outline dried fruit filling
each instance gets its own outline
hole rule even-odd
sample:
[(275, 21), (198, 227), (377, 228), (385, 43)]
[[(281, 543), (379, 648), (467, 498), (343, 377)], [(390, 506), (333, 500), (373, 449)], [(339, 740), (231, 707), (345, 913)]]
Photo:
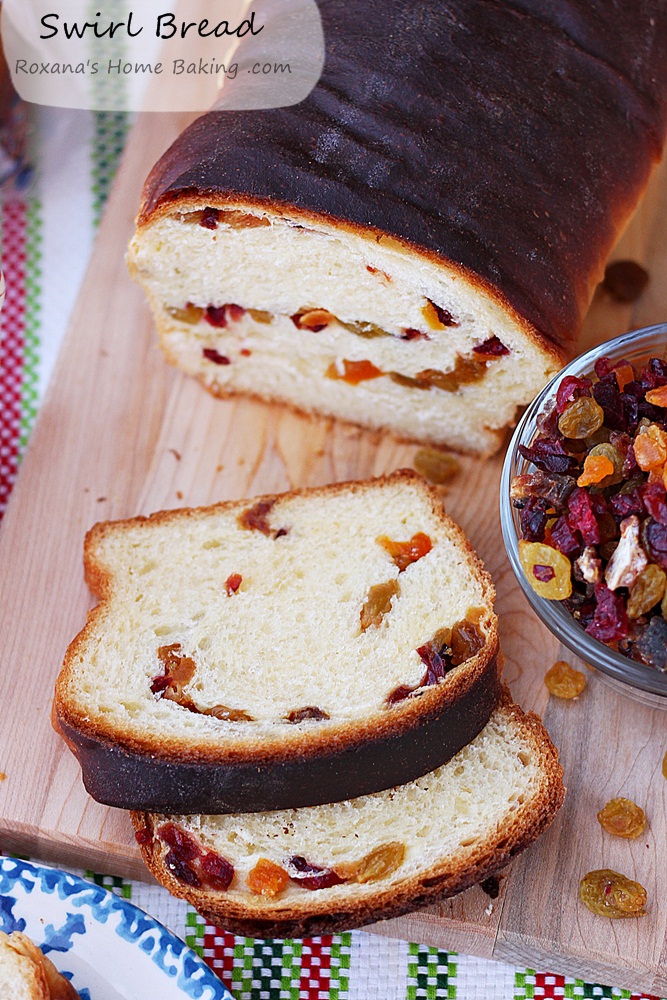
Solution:
[(553, 407), (538, 417), (538, 433), (529, 446), (518, 446), (529, 467), (511, 483), (511, 500), (519, 512), (520, 529), (519, 554), (526, 577), (539, 596), (560, 602), (589, 634), (624, 655), (667, 673), (667, 365), (667, 360), (653, 357), (641, 368), (625, 360), (599, 359), (590, 378), (567, 376), (560, 383)]

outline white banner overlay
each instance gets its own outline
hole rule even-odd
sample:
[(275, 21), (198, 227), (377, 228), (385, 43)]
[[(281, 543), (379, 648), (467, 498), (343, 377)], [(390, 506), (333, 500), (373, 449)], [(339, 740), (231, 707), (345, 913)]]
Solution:
[(4, 0), (1, 13), (3, 46), (15, 88), (24, 101), (48, 106), (105, 111), (197, 112), (215, 107), (228, 110), (255, 110), (289, 106), (304, 100), (318, 81), (324, 65), (324, 43), (321, 16), (314, 0), (89, 0)]

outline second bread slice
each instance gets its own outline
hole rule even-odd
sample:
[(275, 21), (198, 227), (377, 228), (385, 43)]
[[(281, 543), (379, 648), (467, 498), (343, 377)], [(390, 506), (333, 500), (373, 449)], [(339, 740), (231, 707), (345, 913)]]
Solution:
[(498, 642), (491, 581), (459, 528), (444, 514), (438, 494), (412, 473), (402, 472), (386, 478), (174, 512), (95, 526), (85, 540), (86, 577), (99, 602), (68, 651), (57, 686), (55, 705), (58, 726), (80, 760), (87, 789), (99, 801), (122, 808), (217, 813), (297, 807), (351, 798), (410, 781), (449, 760), (484, 727), (498, 699)]

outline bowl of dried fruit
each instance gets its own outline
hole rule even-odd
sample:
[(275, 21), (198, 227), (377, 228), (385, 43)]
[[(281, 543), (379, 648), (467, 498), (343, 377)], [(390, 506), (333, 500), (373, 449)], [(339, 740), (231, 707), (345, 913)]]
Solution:
[(538, 617), (568, 648), (599, 671), (616, 688), (647, 703), (667, 708), (667, 324), (631, 332), (581, 355), (548, 384), (526, 411), (510, 443), (501, 480), (501, 525), (510, 562), (520, 584)]

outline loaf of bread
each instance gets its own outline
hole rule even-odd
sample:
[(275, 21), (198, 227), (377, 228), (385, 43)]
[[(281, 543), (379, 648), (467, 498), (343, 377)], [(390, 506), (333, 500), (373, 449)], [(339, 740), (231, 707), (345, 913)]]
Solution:
[(65, 978), (57, 970), (53, 964), (25, 934), (16, 931), (9, 935), (0, 931), (0, 996), (5, 1000), (79, 1000), (79, 995)]
[(57, 725), (80, 760), (87, 790), (108, 805), (175, 812), (236, 812), (302, 806), (354, 797), (409, 781), (445, 762), (477, 735), (487, 721), (499, 697), (497, 624), (492, 583), (460, 530), (444, 513), (439, 495), (414, 473), (405, 470), (389, 477), (222, 504), (210, 508), (163, 512), (146, 519), (97, 525), (86, 537), (85, 574), (99, 602), (67, 653), (54, 698)]
[(148, 294), (166, 357), (217, 395), (243, 393), (471, 452), (488, 453), (498, 448), (507, 427), (570, 353), (608, 253), (637, 203), (662, 149), (667, 121), (667, 5), (657, 0), (551, 0), (424, 0), (416, 9), (412, 0), (319, 0), (328, 45), (324, 75), (308, 99), (295, 107), (261, 112), (212, 112), (196, 121), (161, 158), (148, 179), (129, 257), (131, 270)]
[(564, 791), (557, 753), (538, 717), (521, 712), (506, 693), (481, 734), (446, 764), (411, 783), (350, 801), (301, 809), (248, 815), (187, 816), (134, 813), (132, 818), (144, 859), (151, 871), (173, 894), (186, 899), (213, 923), (237, 933), (259, 937), (287, 937), (340, 931), (400, 914), (461, 891), (495, 873), (546, 830), (562, 802)]

